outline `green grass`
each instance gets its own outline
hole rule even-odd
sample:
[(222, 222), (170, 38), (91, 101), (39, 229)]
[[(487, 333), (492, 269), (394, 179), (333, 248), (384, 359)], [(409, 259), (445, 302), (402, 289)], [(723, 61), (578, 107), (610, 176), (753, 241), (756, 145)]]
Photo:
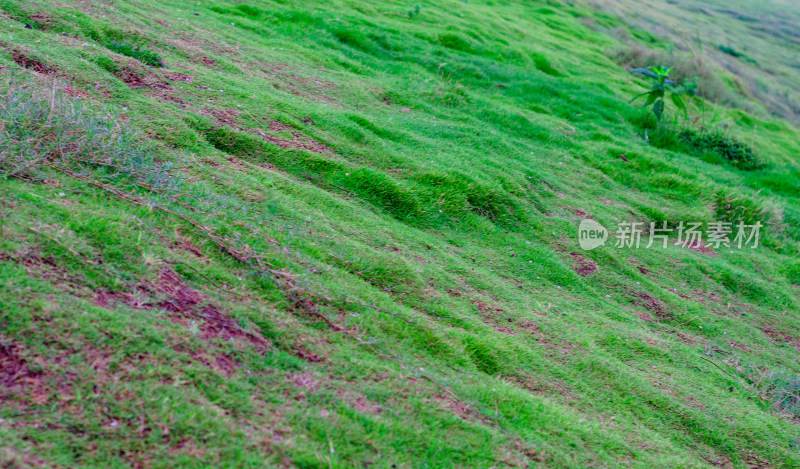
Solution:
[[(721, 154), (683, 145), (661, 149), (644, 139), (640, 108), (627, 103), (643, 84), (609, 57), (628, 41), (652, 48), (667, 40), (603, 11), (551, 2), (375, 2), (159, 1), (37, 5), (5, 0), (0, 25), (0, 221), (0, 400), (0, 459), (5, 465), (83, 467), (623, 467), (796, 467), (800, 462), (797, 398), (800, 346), (798, 241), (798, 128), (754, 93), (738, 108), (703, 101), (703, 111), (729, 126), (725, 134), (747, 143), (764, 164), (744, 170)], [(766, 226), (759, 248), (692, 250), (671, 244), (665, 249), (578, 248), (577, 226), (586, 215), (611, 228), (623, 221), (760, 221)], [(164, 67), (110, 49), (109, 42), (144, 45)], [(722, 40), (766, 67), (771, 58)]]

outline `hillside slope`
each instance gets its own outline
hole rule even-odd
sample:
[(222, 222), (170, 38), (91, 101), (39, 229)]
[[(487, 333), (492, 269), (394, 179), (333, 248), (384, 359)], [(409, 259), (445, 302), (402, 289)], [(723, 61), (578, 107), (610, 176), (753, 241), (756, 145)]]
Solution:
[[(669, 40), (594, 6), (530, 1), (411, 2), (235, 0), (0, 1), (0, 182), (0, 382), (0, 460), (9, 467), (786, 467), (800, 466), (800, 263), (799, 132), (789, 111), (736, 87), (737, 77), (719, 67), (713, 73), (742, 106), (695, 99), (696, 120), (752, 147), (761, 164), (755, 169), (679, 142), (659, 149), (647, 110), (629, 100), (650, 85), (611, 58), (622, 48), (663, 49)], [(676, 245), (678, 226), (717, 221), (763, 225), (758, 246)], [(614, 246), (626, 223), (653, 223), (674, 229), (664, 245)], [(578, 227), (583, 219), (596, 220), (613, 233), (606, 245), (589, 251), (579, 247)]]

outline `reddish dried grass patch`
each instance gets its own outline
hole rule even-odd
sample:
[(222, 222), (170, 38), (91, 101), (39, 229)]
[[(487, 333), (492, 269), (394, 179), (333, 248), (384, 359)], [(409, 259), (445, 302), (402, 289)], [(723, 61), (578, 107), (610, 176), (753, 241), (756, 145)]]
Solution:
[[(12, 401), (23, 408), (33, 405), (44, 405), (54, 396), (66, 397), (70, 395), (68, 384), (58, 384), (54, 387), (51, 383), (60, 381), (52, 376), (47, 362), (40, 357), (30, 360), (24, 357), (24, 347), (9, 340), (0, 340), (0, 403), (10, 406)], [(35, 362), (33, 367), (31, 361)]]
[(800, 338), (795, 337), (781, 331), (776, 330), (771, 327), (765, 327), (761, 329), (761, 330), (774, 341), (781, 343), (791, 344), (793, 346), (800, 352)]
[(593, 260), (587, 259), (581, 254), (573, 252), (570, 252), (571, 257), (573, 258), (574, 263), (571, 268), (582, 277), (586, 277), (594, 273), (598, 268), (597, 264)]
[(333, 83), (317, 77), (301, 77), (294, 68), (288, 65), (279, 63), (264, 64), (263, 72), (280, 86), (293, 95), (314, 101), (321, 101), (327, 103), (333, 103), (333, 99), (326, 94), (332, 91), (337, 91), (338, 87)]
[(56, 72), (57, 69), (53, 66), (44, 64), (37, 60), (18, 50), (12, 50), (11, 53), (13, 61), (24, 68), (29, 69), (41, 74), (48, 74)]
[(383, 409), (371, 402), (362, 394), (354, 391), (342, 389), (337, 389), (337, 396), (346, 402), (350, 407), (363, 414), (372, 415), (376, 415), (381, 413)]
[(172, 319), (183, 324), (186, 321), (199, 320), (200, 337), (206, 340), (218, 339), (225, 340), (244, 340), (252, 345), (262, 354), (271, 348), (271, 343), (258, 334), (243, 330), (236, 321), (225, 314), (204, 294), (186, 285), (176, 273), (168, 268), (163, 268), (159, 273), (157, 280), (153, 282), (140, 284), (135, 292), (112, 292), (100, 291), (96, 293), (95, 304), (108, 309), (115, 302), (137, 309), (162, 309), (173, 313)]
[(692, 243), (688, 243), (684, 242), (680, 243), (676, 242), (675, 244), (680, 246), (685, 247), (699, 253), (712, 257), (716, 257), (718, 254), (710, 248), (699, 239), (697, 239)]
[(665, 303), (659, 299), (655, 298), (644, 292), (636, 291), (630, 288), (626, 288), (629, 294), (635, 298), (634, 305), (643, 307), (655, 315), (660, 320), (669, 320), (674, 319), (673, 315), (667, 311), (667, 307)]
[(317, 363), (324, 362), (325, 358), (317, 354), (310, 351), (303, 345), (298, 344), (291, 347), (291, 351), (292, 350), (296, 356), (310, 363)]
[[(117, 72), (114, 75), (130, 87), (135, 89), (142, 88), (146, 88), (156, 90), (171, 90), (175, 88), (151, 71), (143, 67), (137, 66), (133, 63), (123, 67)], [(144, 75), (140, 74), (144, 71)]]

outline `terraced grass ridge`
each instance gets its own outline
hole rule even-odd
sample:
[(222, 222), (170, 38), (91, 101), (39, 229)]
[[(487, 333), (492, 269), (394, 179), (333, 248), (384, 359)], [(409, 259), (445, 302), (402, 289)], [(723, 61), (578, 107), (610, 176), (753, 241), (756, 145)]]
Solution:
[[(0, 460), (2, 467), (211, 467), (386, 468), (499, 467), (800, 468), (800, 148), (798, 74), (800, 7), (792, 1), (388, 0), (0, 0)], [(628, 69), (668, 66), (687, 113), (667, 98), (661, 120), (633, 96), (650, 88), (649, 76)], [(610, 231), (604, 245), (588, 250), (580, 247), (579, 225), (594, 222)], [(687, 241), (687, 228), (696, 222), (702, 238)], [(643, 229), (638, 249), (630, 234)]]

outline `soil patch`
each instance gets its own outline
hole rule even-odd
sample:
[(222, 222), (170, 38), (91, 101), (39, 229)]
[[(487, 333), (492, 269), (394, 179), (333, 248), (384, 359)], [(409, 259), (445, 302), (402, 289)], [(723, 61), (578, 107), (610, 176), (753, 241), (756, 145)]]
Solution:
[(18, 50), (12, 50), (11, 53), (13, 61), (26, 69), (30, 69), (38, 73), (45, 74), (54, 73), (57, 69), (52, 66), (44, 64), (37, 60)]
[(636, 291), (630, 288), (626, 288), (629, 294), (637, 299), (632, 304), (643, 307), (656, 316), (658, 320), (668, 320), (675, 319), (673, 315), (667, 311), (667, 307), (665, 303), (659, 299), (655, 298), (644, 292)]
[(142, 283), (137, 287), (136, 294), (129, 292), (116, 292), (100, 291), (96, 293), (95, 304), (108, 308), (114, 303), (122, 303), (134, 309), (162, 309), (172, 313), (171, 319), (183, 323), (200, 320), (200, 337), (207, 340), (216, 339), (228, 340), (236, 339), (248, 342), (262, 353), (271, 348), (271, 344), (259, 334), (243, 330), (236, 321), (222, 312), (218, 306), (202, 293), (186, 285), (180, 276), (168, 268), (163, 268), (154, 282)]
[(571, 257), (573, 258), (574, 263), (571, 268), (582, 277), (586, 277), (594, 273), (598, 268), (596, 262), (586, 258), (581, 254), (573, 252), (570, 252)]

